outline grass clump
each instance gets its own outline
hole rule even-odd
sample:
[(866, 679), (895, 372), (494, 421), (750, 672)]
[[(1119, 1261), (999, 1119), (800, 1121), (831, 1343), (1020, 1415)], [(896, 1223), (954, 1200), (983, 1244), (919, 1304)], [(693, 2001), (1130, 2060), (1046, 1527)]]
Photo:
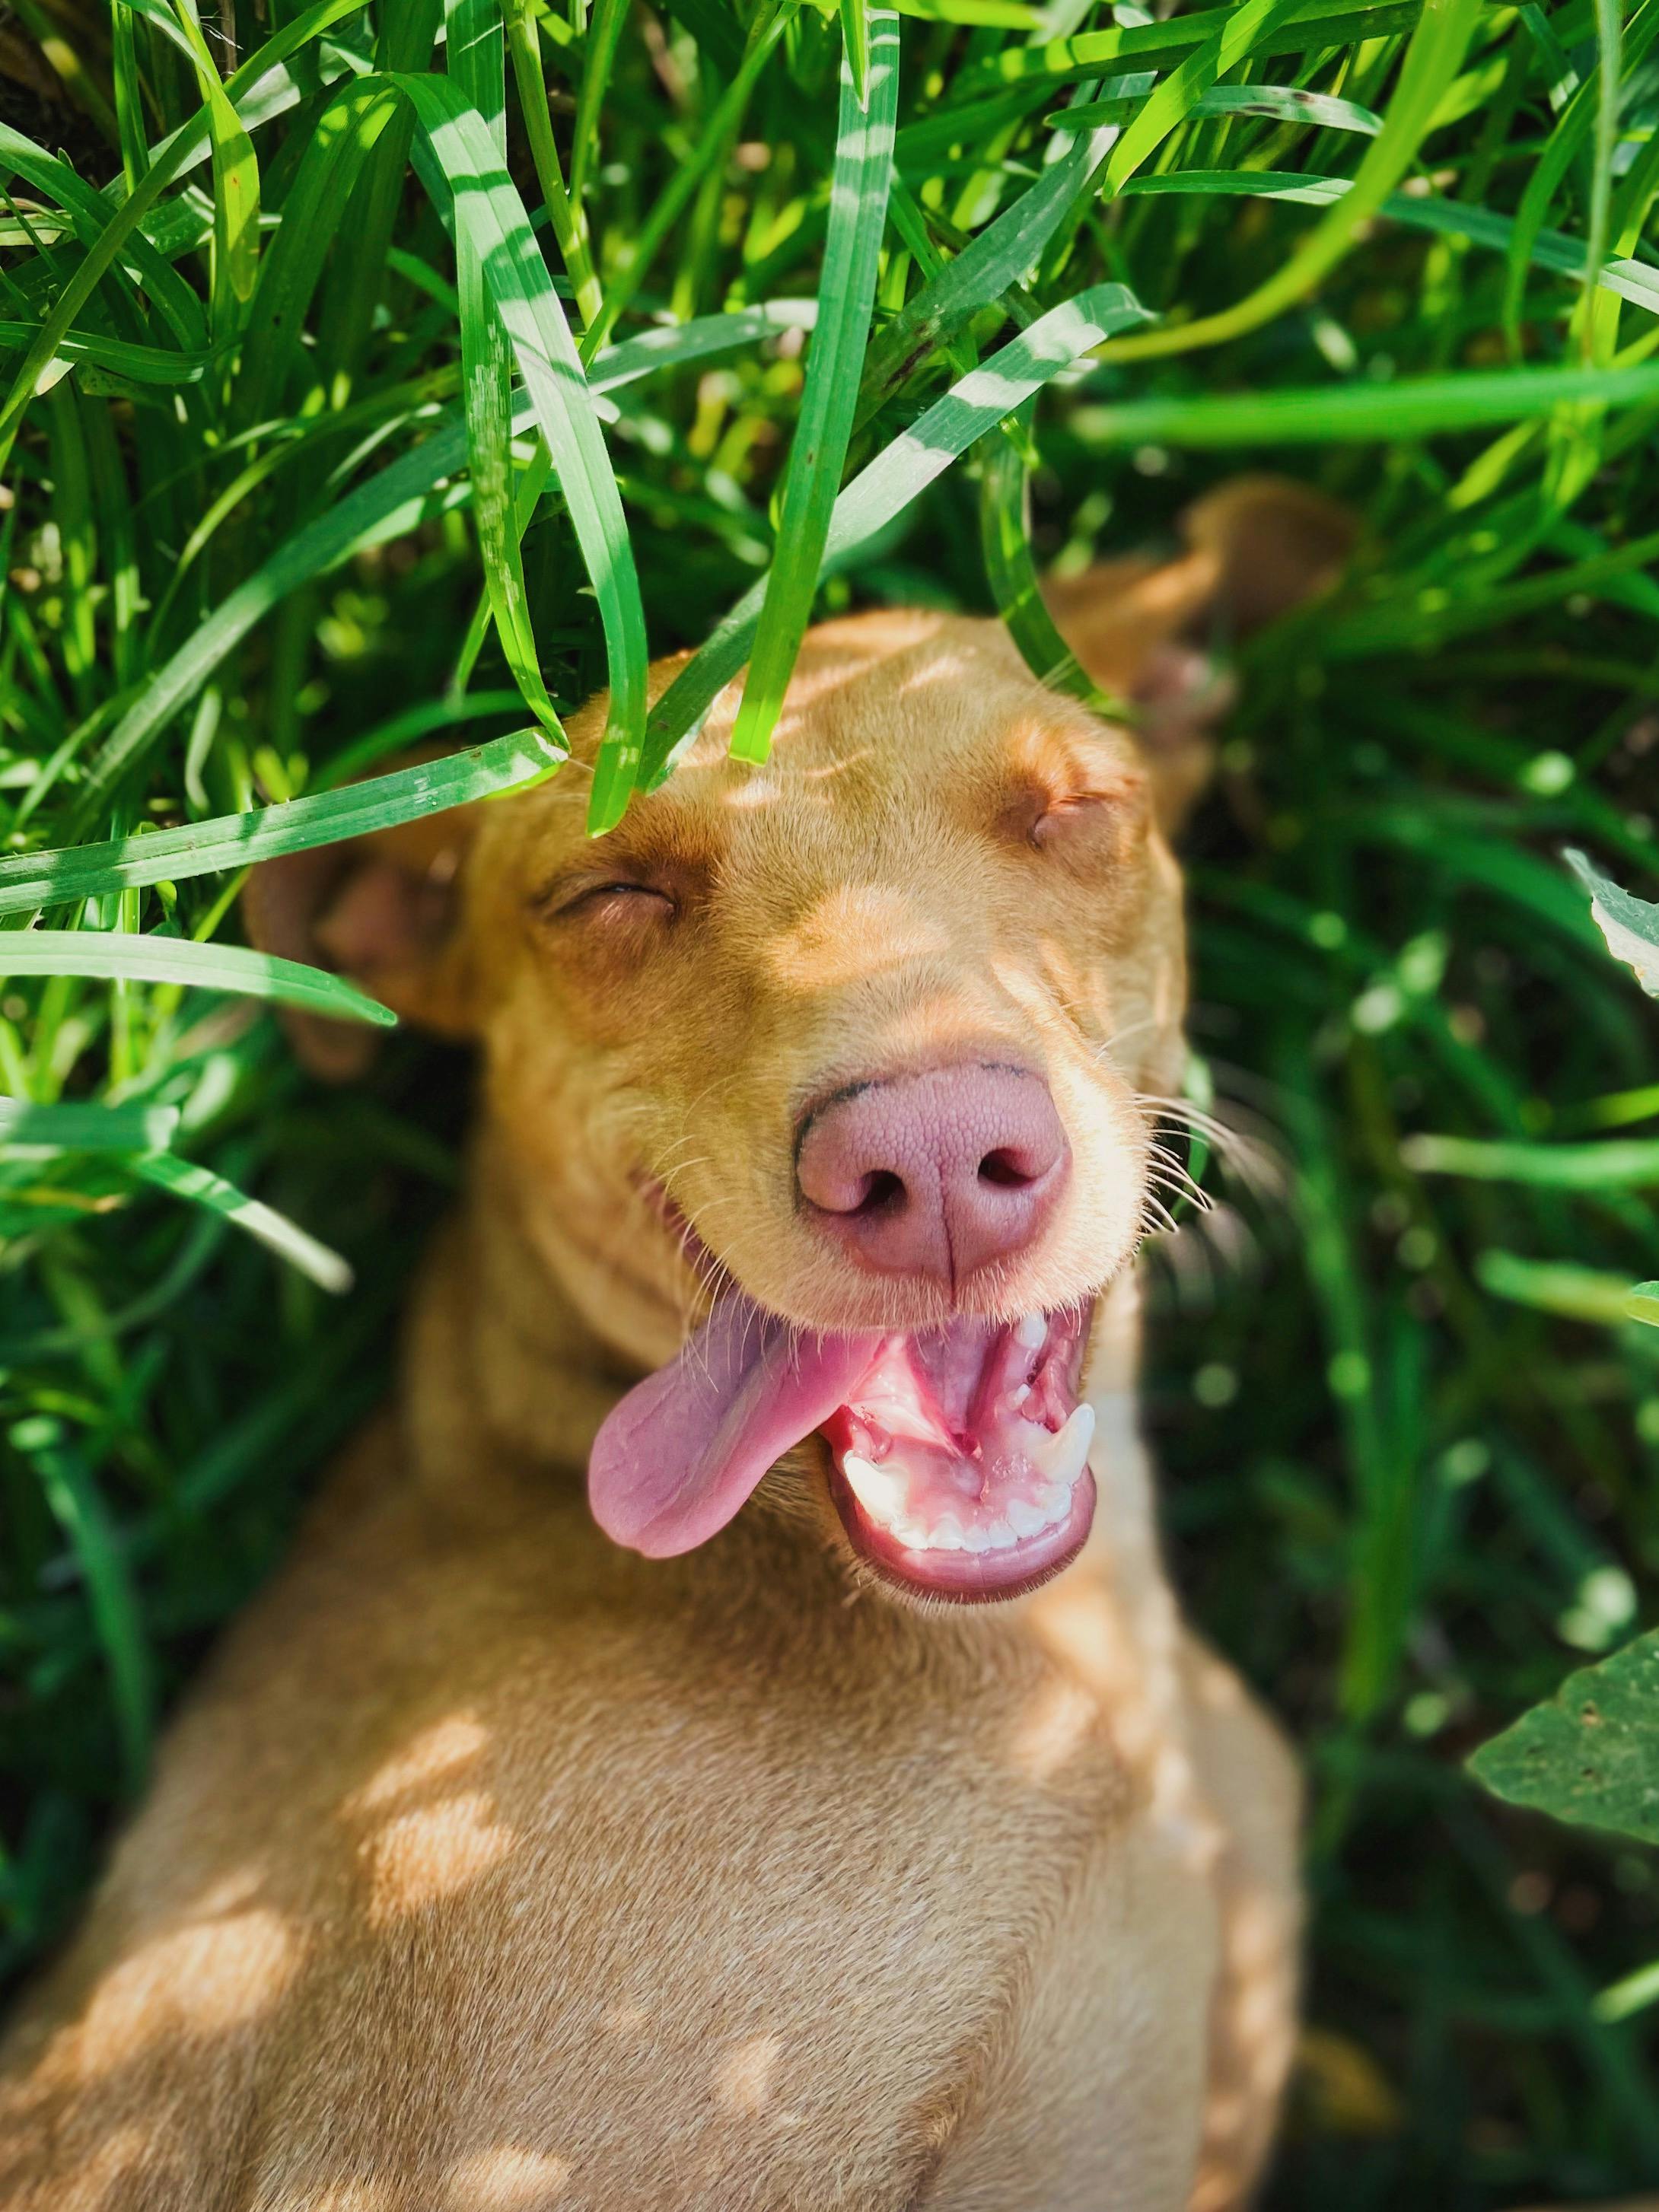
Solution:
[[(0, 27), (0, 1965), (21, 1972), (66, 1924), (173, 1690), (278, 1553), (308, 1474), (376, 1398), (407, 1271), (451, 1184), (465, 1070), (398, 1039), (365, 1085), (322, 1100), (295, 1071), (263, 1001), (304, 985), (235, 963), (234, 891), (246, 860), (556, 769), (568, 708), (608, 681), (613, 706), (591, 818), (611, 823), (754, 647), (762, 675), (741, 734), (761, 752), (801, 629), (815, 611), (902, 599), (1002, 611), (1039, 667), (1054, 657), (1026, 589), (1032, 569), (1158, 538), (1190, 497), (1237, 466), (1289, 468), (1356, 508), (1365, 547), (1342, 599), (1251, 646), (1215, 797), (1192, 841), (1199, 1047), (1282, 1173), (1160, 1258), (1152, 1401), (1182, 1577), (1207, 1628), (1290, 1717), (1309, 1753), (1315, 1912), (1309, 2050), (1271, 2199), (1275, 2207), (1491, 2206), (1659, 2183), (1659, 2112), (1651, 2095), (1659, 1901), (1652, 1854), (1495, 1806), (1463, 1774), (1466, 1752), (1659, 1612), (1659, 1334), (1605, 1292), (1659, 1275), (1652, 1171), (1591, 1164), (1577, 1181), (1468, 1172), (1467, 1148), (1659, 1143), (1652, 1012), (1607, 956), (1559, 847), (1583, 847), (1639, 897), (1657, 876), (1659, 267), (1647, 244), (1659, 167), (1659, 9), (1600, 0), (1515, 9), (1464, 0), (1256, 0), (1158, 16), (1127, 0), (905, 0), (898, 10), (763, 0), (36, 0)], [(647, 653), (704, 648), (647, 716)], [(414, 740), (456, 750), (441, 769), (374, 773)]]

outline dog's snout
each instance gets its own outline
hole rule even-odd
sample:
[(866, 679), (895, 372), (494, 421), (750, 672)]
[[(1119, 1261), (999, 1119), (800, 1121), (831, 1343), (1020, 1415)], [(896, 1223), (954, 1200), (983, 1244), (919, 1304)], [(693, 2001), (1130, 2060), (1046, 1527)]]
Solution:
[(797, 1152), (797, 1184), (810, 1219), (858, 1262), (881, 1273), (925, 1277), (954, 1287), (977, 1270), (1030, 1247), (1046, 1227), (1063, 1189), (1070, 1165), (1070, 1146), (1048, 1085), (1032, 1072), (994, 1064), (970, 1062), (848, 1086), (809, 1115)]

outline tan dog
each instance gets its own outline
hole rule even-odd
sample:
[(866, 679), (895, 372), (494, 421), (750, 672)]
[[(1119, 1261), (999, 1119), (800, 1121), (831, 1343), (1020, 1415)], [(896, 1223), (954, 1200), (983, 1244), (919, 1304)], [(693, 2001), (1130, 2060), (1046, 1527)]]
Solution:
[[(1185, 983), (1179, 878), (1164, 834), (1195, 787), (1205, 747), (1192, 639), (1294, 605), (1331, 575), (1347, 543), (1341, 519), (1291, 487), (1248, 482), (1197, 509), (1185, 559), (1093, 571), (1054, 603), (1096, 678), (1148, 703), (1144, 743), (1037, 685), (997, 623), (896, 612), (826, 625), (807, 641), (768, 768), (728, 762), (729, 693), (684, 766), (602, 843), (584, 841), (580, 769), (526, 796), (268, 872), (254, 892), (255, 933), (283, 951), (324, 951), (410, 1017), (480, 1040), (484, 1097), (466, 1204), (434, 1251), (416, 1301), (403, 1393), (346, 1459), (287, 1573), (236, 1630), (173, 1735), (83, 1933), (12, 2036), (0, 2098), (0, 2207), (16, 2212), (1170, 2212), (1240, 2203), (1264, 2156), (1294, 2031), (1297, 1781), (1290, 1755), (1231, 1673), (1182, 1631), (1160, 1565), (1135, 1412), (1135, 1249), (1156, 1210), (1155, 1102), (1179, 1087)], [(325, 1024), (302, 1041), (339, 1071), (351, 1053)]]

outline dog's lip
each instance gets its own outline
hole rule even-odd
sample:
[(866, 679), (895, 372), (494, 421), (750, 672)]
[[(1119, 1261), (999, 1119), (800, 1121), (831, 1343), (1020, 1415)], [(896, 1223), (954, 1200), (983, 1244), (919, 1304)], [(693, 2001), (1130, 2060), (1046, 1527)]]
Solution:
[(832, 1455), (830, 1484), (831, 1497), (849, 1545), (860, 1561), (881, 1581), (908, 1596), (963, 1606), (1006, 1601), (1028, 1595), (1051, 1581), (1076, 1559), (1091, 1533), (1098, 1496), (1091, 1472), (1085, 1467), (1074, 1487), (1071, 1511), (1057, 1528), (1025, 1540), (1012, 1548), (988, 1555), (915, 1550), (890, 1537), (860, 1510)]

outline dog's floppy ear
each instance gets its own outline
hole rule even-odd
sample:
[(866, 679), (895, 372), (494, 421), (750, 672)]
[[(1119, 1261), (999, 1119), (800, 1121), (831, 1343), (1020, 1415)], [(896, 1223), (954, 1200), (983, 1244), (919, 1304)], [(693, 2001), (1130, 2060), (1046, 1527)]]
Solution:
[(1340, 577), (1358, 538), (1358, 524), (1346, 510), (1304, 485), (1267, 475), (1237, 477), (1194, 503), (1181, 519), (1187, 552), (1164, 565), (1132, 558), (1099, 564), (1073, 578), (1047, 580), (1043, 592), (1057, 625), (1086, 672), (1103, 690), (1133, 703), (1153, 773), (1158, 816), (1166, 830), (1176, 827), (1206, 780), (1213, 757), (1209, 731), (1232, 702), (1233, 687), (1210, 650), (1249, 635), (1331, 587)]
[[(473, 994), (466, 945), (459, 924), (459, 873), (477, 815), (476, 806), (465, 806), (336, 844), (277, 858), (253, 868), (241, 898), (247, 933), (259, 950), (342, 973), (410, 1022), (448, 1037), (463, 1038), (473, 1030)], [(301, 1060), (313, 1073), (343, 1082), (363, 1073), (373, 1058), (378, 1035), (360, 1025), (285, 1008), (284, 1024)]]

